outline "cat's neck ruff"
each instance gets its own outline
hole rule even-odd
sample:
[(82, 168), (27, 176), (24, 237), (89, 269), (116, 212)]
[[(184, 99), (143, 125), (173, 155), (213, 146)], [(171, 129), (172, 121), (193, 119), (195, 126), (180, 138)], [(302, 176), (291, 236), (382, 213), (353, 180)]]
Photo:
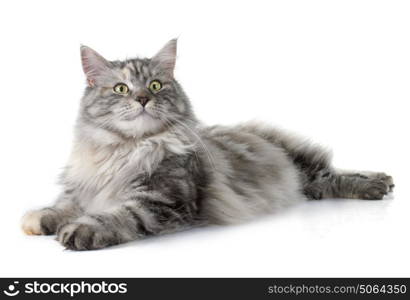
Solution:
[[(130, 139), (121, 143), (96, 143), (95, 137), (86, 139), (85, 136), (81, 136), (76, 139), (70, 156), (65, 176), (67, 180), (81, 185), (83, 189), (98, 191), (117, 180), (122, 180), (123, 174), (128, 174), (128, 170), (132, 169), (134, 173), (139, 172), (150, 174), (154, 172), (164, 158), (174, 155), (182, 155), (193, 150), (194, 144), (188, 137), (175, 132), (167, 131), (142, 139)], [(96, 132), (96, 136), (102, 132)]]

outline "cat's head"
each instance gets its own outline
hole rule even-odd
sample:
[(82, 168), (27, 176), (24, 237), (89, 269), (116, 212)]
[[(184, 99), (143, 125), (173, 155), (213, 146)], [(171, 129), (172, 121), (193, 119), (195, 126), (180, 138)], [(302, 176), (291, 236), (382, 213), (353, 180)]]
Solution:
[(83, 129), (91, 135), (108, 137), (113, 136), (120, 139), (129, 139), (152, 135), (167, 130), (170, 125), (180, 122), (186, 122), (194, 119), (190, 104), (182, 89), (174, 78), (174, 71), (176, 56), (177, 40), (170, 40), (153, 58), (135, 59), (129, 59), (122, 61), (108, 61), (95, 51), (85, 46), (81, 47), (82, 66), (87, 80), (87, 88), (81, 104), (79, 130)]

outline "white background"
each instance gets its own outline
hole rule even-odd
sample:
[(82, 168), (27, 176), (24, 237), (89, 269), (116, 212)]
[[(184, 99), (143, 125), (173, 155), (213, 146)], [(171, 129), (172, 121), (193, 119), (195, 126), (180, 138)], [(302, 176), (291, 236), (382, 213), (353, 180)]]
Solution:
[[(409, 244), (410, 206), (409, 158), (410, 44), (410, 7), (407, 1), (208, 1), (115, 1), (2, 1), (0, 5), (0, 85), (0, 132), (1, 136), (0, 175), (0, 276), (306, 276), (410, 276)], [(205, 122), (229, 124), (255, 118), (298, 132), (334, 149), (334, 164), (341, 168), (385, 171), (394, 176), (396, 183), (395, 194), (384, 201), (330, 200), (310, 202), (275, 215), (238, 226), (202, 229), (139, 241), (101, 251), (83, 252), (66, 251), (51, 237), (24, 236), (20, 229), (20, 218), (26, 210), (50, 204), (58, 193), (56, 179), (68, 156), (72, 139), (72, 129), (85, 82), (79, 59), (79, 44), (89, 45), (109, 59), (152, 55), (170, 39), (180, 37), (176, 75), (191, 98), (198, 116)]]

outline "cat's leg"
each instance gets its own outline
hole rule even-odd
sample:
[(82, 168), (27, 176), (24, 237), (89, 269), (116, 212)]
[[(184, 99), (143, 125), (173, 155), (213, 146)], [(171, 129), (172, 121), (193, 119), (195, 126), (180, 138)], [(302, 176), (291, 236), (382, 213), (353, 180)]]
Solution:
[(171, 199), (161, 194), (154, 192), (138, 195), (116, 207), (109, 210), (96, 214), (91, 214), (85, 215), (60, 227), (57, 233), (57, 240), (68, 249), (75, 250), (87, 250), (98, 249), (127, 242), (141, 238), (148, 235), (154, 235), (165, 232), (178, 230), (189, 226), (194, 223), (194, 217), (188, 205), (177, 206)]
[(377, 172), (354, 172), (336, 171), (330, 182), (330, 185), (327, 192), (330, 196), (342, 198), (347, 198), (371, 200), (379, 200), (392, 191), (394, 187), (393, 178), (385, 173)]
[(327, 170), (321, 170), (317, 175), (313, 181), (306, 185), (305, 192), (308, 197), (313, 199), (330, 198), (346, 198), (372, 200), (379, 200), (393, 190), (394, 185), (392, 177), (384, 173), (372, 172), (352, 172)]
[(25, 233), (29, 235), (50, 235), (56, 233), (57, 229), (60, 224), (65, 223), (71, 219), (77, 217), (80, 213), (80, 209), (73, 200), (71, 193), (67, 192), (63, 192), (59, 197), (56, 202), (53, 206), (27, 212), (22, 219), (22, 228)]

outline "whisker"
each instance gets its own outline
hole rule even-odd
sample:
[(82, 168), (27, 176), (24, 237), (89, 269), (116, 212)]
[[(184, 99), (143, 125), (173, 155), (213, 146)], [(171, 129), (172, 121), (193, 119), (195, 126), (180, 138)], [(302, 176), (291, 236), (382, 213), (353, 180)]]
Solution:
[(173, 121), (187, 130), (194, 136), (200, 144), (202, 148), (207, 156), (212, 168), (216, 169), (215, 162), (215, 160), (212, 154), (209, 150), (206, 145), (201, 138), (195, 131), (190, 128), (185, 124), (179, 120), (165, 115), (165, 112), (157, 108), (156, 107), (155, 111), (164, 118), (168, 121)]

